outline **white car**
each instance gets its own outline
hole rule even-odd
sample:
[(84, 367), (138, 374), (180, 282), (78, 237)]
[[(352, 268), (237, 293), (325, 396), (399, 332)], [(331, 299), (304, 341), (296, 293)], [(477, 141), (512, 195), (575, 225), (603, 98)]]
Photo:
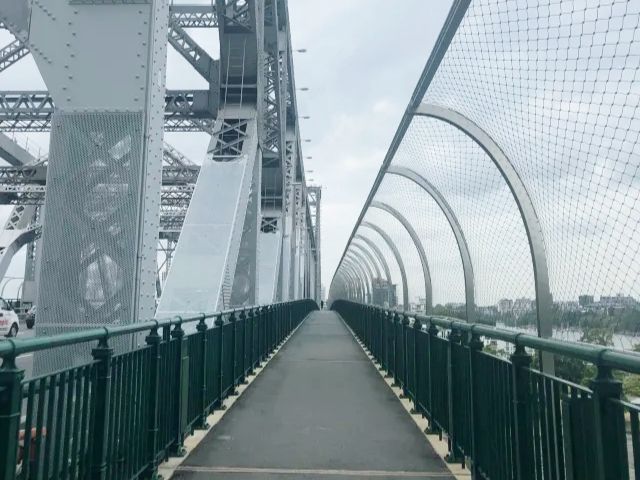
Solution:
[(8, 337), (14, 337), (18, 334), (19, 326), (19, 319), (17, 314), (12, 310), (4, 299), (0, 298), (0, 335)]

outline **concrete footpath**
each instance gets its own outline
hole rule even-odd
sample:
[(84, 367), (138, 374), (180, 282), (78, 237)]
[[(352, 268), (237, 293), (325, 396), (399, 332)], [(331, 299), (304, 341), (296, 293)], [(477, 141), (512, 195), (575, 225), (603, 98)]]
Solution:
[(453, 478), (424, 436), (336, 314), (328, 311), (313, 312), (222, 419), (176, 470), (173, 479), (360, 479)]

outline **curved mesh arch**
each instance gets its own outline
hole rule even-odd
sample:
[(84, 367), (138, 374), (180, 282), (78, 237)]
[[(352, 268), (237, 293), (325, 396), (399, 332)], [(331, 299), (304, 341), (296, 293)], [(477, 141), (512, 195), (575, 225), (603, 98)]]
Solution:
[(412, 225), (418, 234), (428, 259), (431, 276), (434, 312), (451, 314), (457, 316), (465, 316), (459, 306), (465, 304), (464, 277), (460, 255), (453, 233), (444, 215), (434, 200), (423, 190), (413, 182), (405, 178), (393, 175), (386, 175), (377, 194), (375, 199), (387, 203), (401, 212)]
[[(374, 224), (382, 228), (391, 239), (400, 253), (406, 272), (407, 277), (408, 299), (409, 303), (420, 303), (420, 299), (425, 297), (424, 286), (424, 280), (421, 263), (415, 246), (411, 238), (400, 222), (390, 214), (381, 210), (370, 208), (365, 216), (365, 220)], [(398, 303), (401, 304), (403, 296), (398, 295)], [(402, 305), (408, 310), (409, 306)]]
[[(532, 261), (527, 235), (519, 209), (508, 186), (492, 160), (476, 142), (457, 128), (437, 119), (415, 117), (412, 122), (392, 164), (411, 168), (428, 179), (447, 201), (456, 215), (467, 240), (474, 269), (476, 303), (480, 314), (495, 316), (500, 313), (504, 319), (516, 324), (535, 323), (535, 292)], [(498, 313), (498, 304), (506, 298), (512, 302), (502, 302)], [(517, 300), (517, 311), (512, 311)]]
[(363, 258), (365, 258), (371, 269), (374, 271), (377, 278), (385, 278), (385, 272), (384, 267), (380, 265), (380, 261), (374, 253), (370, 251), (367, 245), (363, 242), (356, 239), (351, 243), (350, 248), (354, 249), (356, 252), (360, 253)]
[(375, 245), (383, 256), (389, 268), (392, 284), (394, 285), (395, 295), (397, 302), (401, 302), (403, 297), (403, 290), (399, 266), (391, 250), (379, 234), (372, 230), (361, 226), (357, 231), (358, 236), (366, 238)]
[(371, 303), (372, 299), (372, 295), (374, 278), (371, 269), (367, 263), (362, 261), (360, 256), (353, 255), (353, 253), (350, 249), (345, 256), (345, 261), (349, 261), (349, 262), (357, 271), (362, 279), (366, 284), (367, 298), (367, 302)]
[(373, 281), (381, 276), (379, 271), (377, 267), (377, 263), (372, 263), (368, 256), (362, 253), (360, 249), (356, 247), (357, 244), (352, 243), (349, 248), (349, 251), (347, 252), (347, 256), (350, 256), (361, 264), (362, 264), (370, 278), (372, 282)]
[(528, 188), (541, 223), (547, 251), (550, 284), (556, 308), (556, 318), (570, 320), (578, 309), (578, 298), (581, 294), (617, 308), (636, 307), (636, 299), (640, 298), (639, 273), (640, 185), (638, 181), (640, 121), (638, 107), (640, 100), (640, 3), (621, 0), (570, 2), (539, 0), (524, 3), (501, 0), (474, 0), (456, 34), (422, 102), (444, 106), (465, 115), (490, 134), (510, 159)]

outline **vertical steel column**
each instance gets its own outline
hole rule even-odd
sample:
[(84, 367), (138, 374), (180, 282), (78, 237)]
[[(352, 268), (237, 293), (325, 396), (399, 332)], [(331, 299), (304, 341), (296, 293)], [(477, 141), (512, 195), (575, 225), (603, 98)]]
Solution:
[[(152, 318), (155, 307), (156, 248), (159, 224), (166, 53), (169, 6), (167, 1), (144, 2), (133, 5), (110, 2), (47, 2), (46, 6), (17, 0), (0, 4), (0, 20), (28, 46), (56, 105), (51, 124), (49, 164), (47, 175), (47, 217), (42, 236), (42, 267), (39, 277), (37, 335), (59, 333), (93, 325), (128, 324), (139, 318)], [(36, 354), (34, 370), (40, 373), (64, 366), (72, 354), (67, 348), (54, 352)], [(134, 338), (116, 341), (113, 346), (121, 350), (132, 348)]]

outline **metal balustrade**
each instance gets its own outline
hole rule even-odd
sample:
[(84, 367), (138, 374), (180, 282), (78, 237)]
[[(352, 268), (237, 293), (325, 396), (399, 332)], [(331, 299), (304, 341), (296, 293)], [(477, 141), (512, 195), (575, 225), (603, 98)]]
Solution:
[[(623, 401), (621, 383), (616, 376), (617, 371), (640, 374), (640, 355), (587, 344), (549, 339), (441, 317), (419, 315), (336, 299), (331, 308), (340, 314), (380, 367), (393, 377), (394, 382), (413, 403), (415, 411), (428, 419), (431, 433), (447, 434), (449, 449), (447, 460), (467, 464), (475, 478), (508, 479), (618, 479), (640, 478), (640, 406)], [(560, 358), (570, 358), (587, 362), (597, 369), (596, 377), (585, 387), (537, 370), (533, 358), (545, 352)], [(485, 340), (496, 340), (513, 345), (516, 351), (507, 359), (483, 350)]]
[[(215, 409), (223, 408), (222, 403), (287, 337), (317, 305), (311, 299), (199, 315), (193, 317), (151, 321), (119, 327), (100, 328), (54, 336), (6, 340), (0, 347), (0, 479), (70, 479), (83, 478), (102, 479), (149, 478), (155, 476), (159, 463), (170, 455), (184, 455), (184, 439), (196, 429), (205, 428), (207, 416)], [(19, 355), (97, 341), (92, 350), (93, 361), (27, 380), (15, 361)], [(146, 335), (144, 346), (115, 356), (111, 344), (115, 338), (138, 333)], [(182, 326), (194, 323), (196, 333), (186, 334)]]

